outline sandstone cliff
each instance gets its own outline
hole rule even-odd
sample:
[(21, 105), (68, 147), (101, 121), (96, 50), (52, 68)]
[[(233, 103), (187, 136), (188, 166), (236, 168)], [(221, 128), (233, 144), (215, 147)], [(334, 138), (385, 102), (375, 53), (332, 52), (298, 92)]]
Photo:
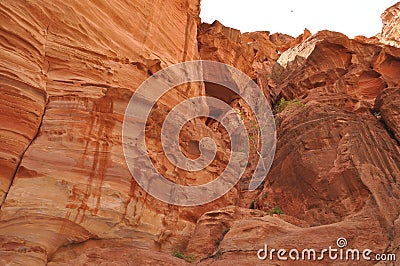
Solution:
[(378, 35), (378, 37), (383, 43), (398, 47), (400, 47), (400, 27), (399, 23), (400, 19), (400, 3), (397, 3), (386, 10), (381, 16), (383, 24), (382, 32)]
[[(169, 251), (186, 240), (194, 225), (196, 215), (158, 202), (146, 195), (133, 180), (125, 164), (121, 143), (121, 127), (126, 106), (132, 93), (149, 75), (170, 64), (199, 58), (196, 41), (199, 18), (199, 1), (173, 1), (168, 1), (151, 3), (147, 1), (90, 2), (40, 1), (5, 1), (1, 3), (1, 67), (1, 100), (3, 104), (1, 131), (1, 171), (0, 192), (1, 202), (7, 196), (1, 207), (1, 264), (27, 262), (31, 265), (41, 265), (49, 262), (60, 247), (94, 238), (99, 239), (121, 239), (120, 243), (129, 242), (128, 246), (150, 248), (154, 250), (162, 250), (165, 241)], [(202, 93), (202, 86), (191, 86), (188, 91), (170, 96), (166, 103)]]
[[(192, 260), (200, 265), (258, 265), (257, 251), (267, 242), (270, 246), (301, 249), (334, 246), (338, 237), (345, 237), (353, 248), (371, 248), (375, 253), (392, 252), (400, 256), (400, 180), (400, 89), (399, 4), (389, 8), (382, 16), (384, 26), (381, 34), (372, 39), (362, 38), (351, 39), (340, 33), (323, 31), (313, 35), (307, 30), (296, 38), (283, 34), (264, 32), (241, 33), (216, 21), (212, 24), (199, 23), (200, 0), (84, 2), (58, 0), (50, 2), (36, 1), (0, 1), (0, 85), (0, 207), (0, 265), (97, 265), (103, 263), (118, 265), (186, 265)], [(258, 159), (256, 147), (252, 147), (248, 166), (240, 182), (224, 196), (210, 203), (195, 207), (180, 207), (164, 203), (147, 194), (132, 177), (126, 165), (122, 149), (122, 125), (126, 107), (132, 94), (144, 80), (159, 70), (176, 63), (198, 59), (213, 60), (235, 66), (256, 81), (274, 110), (278, 141), (273, 164), (264, 184), (255, 191), (247, 191), (249, 178)], [(216, 96), (240, 111), (247, 128), (251, 128), (252, 114), (246, 105), (226, 88), (209, 83), (197, 83), (176, 88), (161, 98), (147, 124), (147, 142), (154, 165), (173, 182), (190, 185), (208, 182), (220, 174), (229, 158), (226, 131), (215, 122), (197, 118), (185, 127), (181, 136), (183, 153), (195, 157), (198, 151), (193, 145), (204, 135), (216, 140), (219, 154), (208, 170), (191, 175), (173, 166), (162, 153), (159, 136), (162, 122), (169, 110), (182, 100), (199, 95)], [(289, 262), (278, 262), (282, 265), (294, 265)], [(364, 261), (359, 265), (372, 265)]]

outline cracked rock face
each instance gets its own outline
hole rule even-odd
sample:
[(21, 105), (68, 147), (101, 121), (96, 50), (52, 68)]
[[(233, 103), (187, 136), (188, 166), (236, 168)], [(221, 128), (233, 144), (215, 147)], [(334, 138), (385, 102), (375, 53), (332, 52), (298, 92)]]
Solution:
[[(400, 57), (398, 25), (398, 3), (382, 14), (384, 25), (382, 33), (374, 39), (358, 38), (352, 40), (339, 33), (323, 31), (313, 35), (307, 30), (296, 38), (283, 34), (271, 34), (267, 31), (242, 34), (217, 22), (211, 24), (199, 23), (199, 0), (84, 2), (36, 1), (0, 1), (0, 104), (0, 264), (59, 265), (113, 264), (150, 265), (184, 265), (193, 258), (201, 265), (258, 265), (257, 252), (265, 244), (277, 248), (324, 248), (335, 245), (337, 238), (345, 237), (353, 248), (369, 248), (376, 252), (399, 252), (400, 150)], [(247, 191), (249, 179), (257, 162), (256, 147), (251, 147), (250, 159), (244, 175), (235, 187), (224, 196), (203, 206), (181, 207), (166, 204), (150, 196), (135, 182), (127, 168), (122, 149), (122, 124), (129, 99), (140, 84), (152, 74), (175, 63), (197, 59), (214, 60), (235, 66), (256, 81), (275, 111), (278, 141), (274, 162), (265, 182), (256, 191)], [(163, 119), (172, 107), (191, 96), (205, 95), (219, 98), (237, 110), (249, 130), (254, 116), (242, 100), (222, 86), (206, 83), (195, 83), (177, 87), (161, 98), (146, 125), (146, 142), (153, 164), (171, 181), (185, 185), (204, 184), (214, 179), (223, 171), (230, 154), (227, 132), (217, 122), (200, 118), (186, 124), (181, 133), (181, 144), (184, 154), (191, 158), (198, 156), (198, 141), (205, 136), (213, 137), (218, 149), (217, 159), (204, 171), (189, 174), (171, 164), (163, 154), (159, 136)]]
[(380, 116), (389, 133), (391, 133), (393, 138), (399, 142), (400, 142), (400, 88), (392, 88), (385, 90), (376, 98), (375, 107), (376, 116)]
[(383, 43), (398, 47), (400, 47), (400, 24), (399, 26), (400, 18), (400, 3), (396, 3), (396, 4), (387, 9), (381, 16), (382, 21), (383, 25), (382, 32), (377, 36)]
[(35, 21), (28, 22), (20, 18), (19, 23), (9, 23), (19, 13), (18, 6), (10, 7), (6, 8), (6, 3), (1, 3), (1, 24), (0, 33), (3, 38), (0, 45), (2, 52), (0, 64), (0, 74), (1, 80), (0, 101), (2, 108), (0, 116), (0, 170), (0, 206), (9, 188), (17, 168), (24, 153), (36, 135), (42, 120), (47, 98), (46, 89), (47, 78), (45, 74), (45, 50), (47, 39), (47, 29), (39, 24)]

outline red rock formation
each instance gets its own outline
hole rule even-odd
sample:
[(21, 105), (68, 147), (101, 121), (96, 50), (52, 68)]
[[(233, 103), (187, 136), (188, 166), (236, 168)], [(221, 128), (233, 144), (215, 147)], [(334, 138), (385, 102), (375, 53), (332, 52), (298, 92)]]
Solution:
[[(274, 84), (273, 79), (268, 76), (276, 64), (280, 54), (291, 47), (308, 38), (310, 34), (307, 29), (303, 34), (296, 38), (283, 34), (278, 33), (270, 35), (270, 32), (255, 32), (242, 34), (237, 30), (223, 26), (220, 22), (216, 21), (212, 24), (202, 23), (199, 28), (198, 38), (199, 46), (199, 52), (201, 59), (222, 62), (226, 64), (234, 66), (253, 78), (264, 92), (268, 100), (272, 103), (277, 96), (271, 88), (271, 83)], [(206, 83), (205, 86), (206, 95), (219, 98), (238, 110), (241, 114), (248, 131), (252, 126), (251, 121), (255, 121), (251, 111), (243, 101), (237, 99), (238, 97), (228, 89), (216, 84)], [(240, 206), (249, 206), (258, 191), (251, 192), (247, 191), (249, 178), (243, 178), (240, 182), (240, 187), (243, 188), (240, 192), (240, 199), (236, 204)], [(253, 166), (248, 167), (243, 176), (251, 176), (258, 161), (258, 156), (253, 146), (251, 148), (250, 161), (249, 165)], [(221, 70), (215, 69), (214, 73), (221, 73)]]
[[(29, 260), (31, 265), (40, 265), (50, 260), (59, 247), (93, 238), (128, 238), (139, 247), (171, 250), (188, 239), (198, 216), (205, 211), (178, 208), (159, 202), (142, 191), (132, 178), (125, 164), (121, 142), (121, 127), (126, 106), (134, 89), (151, 74), (170, 64), (199, 58), (196, 39), (199, 19), (199, 1), (171, 1), (163, 1), (163, 9), (158, 2), (136, 1), (98, 2), (94, 3), (55, 1), (50, 4), (45, 1), (23, 2), (8, 1), (0, 3), (1, 13), (1, 36), (0, 45), (4, 51), (1, 56), (1, 101), (3, 105), (0, 127), (1, 151), (0, 199), (8, 191), (7, 198), (1, 206), (0, 223), (0, 264), (15, 263)], [(186, 93), (170, 95), (164, 103), (169, 105), (188, 96), (201, 94), (204, 89), (200, 86), (192, 85)], [(234, 202), (227, 195), (228, 200), (222, 200), (220, 206)], [(20, 158), (26, 149), (21, 165), (16, 172)], [(7, 190), (16, 171), (12, 187)]]
[(291, 99), (306, 96), (310, 100), (322, 101), (323, 97), (332, 104), (337, 105), (347, 110), (362, 112), (368, 111), (372, 107), (376, 96), (385, 88), (389, 86), (399, 86), (400, 76), (398, 71), (400, 55), (398, 49), (351, 40), (342, 34), (324, 31), (317, 34), (282, 54), (278, 62), (284, 67), (275, 75), (279, 75), (282, 82), (277, 88), (278, 92), (287, 99)]
[[(3, 201), (4, 197), (10, 186), (16, 170), (25, 151), (36, 135), (41, 122), (47, 98), (46, 89), (46, 66), (44, 61), (46, 51), (47, 29), (36, 22), (28, 23), (25, 20), (15, 24), (10, 22), (19, 11), (17, 6), (9, 9), (4, 7), (5, 3), (0, 3), (2, 11), (0, 33), (1, 36), (8, 36), (7, 41), (3, 40), (0, 44), (2, 52), (0, 64), (0, 81), (1, 85), (0, 96), (0, 102), (2, 107), (0, 115), (0, 205)], [(30, 33), (35, 31), (35, 35)], [(35, 12), (38, 10), (31, 10)]]
[[(190, 260), (194, 254), (199, 265), (255, 265), (260, 263), (256, 253), (265, 244), (279, 248), (323, 248), (334, 246), (338, 236), (347, 238), (352, 248), (398, 253), (400, 222), (399, 216), (400, 136), (399, 120), (400, 90), (400, 50), (385, 44), (398, 45), (398, 4), (392, 7), (382, 16), (385, 26), (380, 36), (370, 39), (360, 37), (352, 40), (339, 33), (324, 31), (312, 36), (307, 30), (297, 38), (266, 32), (242, 33), (218, 23), (199, 24), (199, 0), (169, 0), (165, 2), (136, 0), (88, 3), (58, 1), (0, 2), (0, 46), (3, 52), (0, 56), (0, 113), (0, 264), (59, 265), (78, 264), (96, 264), (185, 265), (185, 260), (174, 258), (171, 254)], [(195, 59), (217, 60), (234, 66), (254, 78), (275, 109), (278, 128), (278, 147), (273, 165), (265, 183), (259, 190), (251, 192), (245, 190), (257, 159), (254, 146), (244, 178), (225, 196), (204, 206), (181, 207), (165, 204), (145, 193), (132, 178), (126, 166), (122, 150), (122, 122), (126, 106), (133, 92), (148, 76), (171, 64)], [(195, 137), (210, 136), (216, 140), (219, 153), (210, 170), (190, 175), (171, 165), (163, 154), (158, 136), (163, 118), (171, 108), (187, 97), (201, 95), (215, 96), (241, 110), (246, 126), (250, 127), (253, 116), (242, 100), (222, 87), (211, 84), (190, 84), (162, 97), (148, 122), (146, 140), (154, 164), (173, 181), (189, 185), (208, 182), (216, 177), (228, 159), (226, 132), (213, 121), (196, 120), (186, 126), (181, 135), (184, 153), (193, 158), (198, 154)], [(293, 265), (291, 261), (279, 264)]]
[(400, 88), (392, 88), (384, 90), (377, 98), (374, 107), (375, 111), (375, 115), (380, 118), (381, 118), (384, 124), (388, 128), (389, 133), (393, 134), (393, 136), (400, 144)]
[(399, 25), (400, 19), (400, 3), (397, 3), (385, 10), (385, 11), (381, 16), (382, 21), (383, 25), (382, 32), (377, 36), (380, 40), (382, 42), (393, 46), (400, 47), (400, 23)]
[[(199, 28), (198, 40), (199, 44), (199, 52), (201, 59), (222, 62), (226, 64), (234, 66), (243, 72), (255, 79), (268, 98), (271, 102), (277, 97), (268, 85), (273, 81), (269, 76), (281, 53), (311, 36), (311, 34), (306, 28), (303, 34), (295, 38), (288, 35), (277, 33), (270, 35), (270, 32), (253, 32), (241, 34), (238, 30), (223, 26), (218, 20), (211, 24), (202, 23)], [(218, 89), (225, 92), (223, 94), (229, 94), (229, 90), (223, 90), (223, 87)], [(210, 88), (213, 85), (208, 84)]]
[(199, 28), (198, 38), (199, 52), (201, 59), (222, 62), (234, 66), (243, 72), (249, 75), (252, 75), (251, 58), (254, 58), (253, 52), (249, 46), (245, 44), (240, 31), (232, 28), (226, 27), (216, 20), (213, 24), (202, 23)]
[[(394, 185), (399, 174), (400, 159), (399, 148), (397, 144), (372, 114), (360, 115), (349, 113), (328, 104), (310, 103), (303, 107), (298, 106), (285, 116), (280, 127), (278, 149), (275, 159), (276, 163), (270, 172), (269, 177), (263, 192), (265, 196), (258, 202), (260, 208), (268, 210), (277, 205), (285, 209), (287, 213), (306, 221), (312, 225), (330, 224), (341, 221), (346, 217), (362, 211), (371, 195), (385, 195), (384, 191), (390, 190), (382, 199), (375, 199), (379, 207), (384, 209), (385, 215), (396, 215), (396, 199), (399, 192)], [(386, 147), (383, 151), (372, 147)], [(375, 183), (377, 178), (384, 186)], [(379, 206), (381, 201), (385, 201), (385, 205)], [(393, 220), (393, 216), (388, 222), (390, 224)]]
[[(391, 236), (398, 226), (400, 192), (397, 185), (400, 174), (400, 149), (398, 139), (398, 98), (400, 76), (399, 55), (400, 50), (382, 44), (376, 39), (359, 38), (352, 40), (339, 33), (324, 31), (309, 38), (302, 38), (300, 43), (285, 50), (279, 58), (272, 52), (274, 46), (269, 43), (268, 33), (251, 33), (243, 35), (251, 40), (247, 44), (255, 46), (255, 61), (264, 64), (270, 61), (278, 60), (279, 65), (269, 64), (264, 74), (268, 73), (267, 90), (277, 107), (277, 121), (279, 125), (277, 152), (263, 191), (259, 195), (252, 206), (265, 212), (250, 211), (243, 215), (243, 210), (237, 209), (213, 211), (206, 214), (200, 219), (188, 246), (188, 251), (208, 258), (201, 262), (205, 265), (224, 265), (228, 260), (243, 265), (254, 265), (260, 263), (254, 254), (267, 242), (270, 247), (299, 248), (321, 247), (335, 245), (336, 239), (341, 236), (350, 240), (353, 247), (366, 248), (373, 243), (375, 252), (386, 252), (389, 245), (395, 254), (399, 240)], [(270, 217), (270, 213), (277, 205), (286, 215)], [(253, 69), (260, 72), (260, 63), (253, 63)], [(287, 99), (278, 106), (279, 96)], [(293, 262), (278, 262), (283, 265), (292, 265)], [(262, 85), (261, 78), (257, 81)], [(227, 227), (229, 232), (224, 234)], [(261, 53), (259, 47), (264, 49)]]
[[(400, 148), (398, 144), (372, 114), (359, 115), (325, 103), (313, 102), (303, 106), (294, 104), (282, 114), (283, 120), (279, 129), (277, 153), (263, 191), (259, 194), (254, 207), (265, 212), (249, 211), (244, 215), (240, 209), (214, 211), (206, 214), (200, 219), (188, 247), (190, 252), (204, 256), (209, 255), (203, 265), (219, 265), (218, 262), (234, 261), (244, 265), (254, 265), (258, 263), (255, 253), (266, 243), (272, 248), (299, 249), (316, 248), (334, 246), (337, 238), (344, 237), (351, 242), (351, 246), (363, 249), (373, 245), (374, 252), (384, 253), (392, 240), (393, 224), (400, 214), (398, 208), (400, 197), (397, 181), (400, 171)], [(278, 205), (286, 215), (271, 217), (270, 213)], [(229, 228), (229, 232), (221, 237), (224, 228)], [(282, 262), (282, 265), (292, 265), (293, 262)], [(360, 265), (370, 265), (363, 261)], [(219, 243), (212, 246), (213, 240)]]
[(283, 34), (277, 33), (270, 35), (270, 32), (254, 32), (243, 34), (247, 44), (251, 46), (256, 54), (253, 63), (253, 68), (255, 72), (256, 79), (259, 86), (270, 101), (272, 103), (277, 100), (278, 95), (276, 90), (271, 88), (275, 88), (277, 83), (279, 83), (279, 78), (277, 74), (280, 70), (280, 66), (276, 63), (280, 56), (283, 52), (307, 39), (311, 34), (306, 28), (303, 33), (296, 38)]

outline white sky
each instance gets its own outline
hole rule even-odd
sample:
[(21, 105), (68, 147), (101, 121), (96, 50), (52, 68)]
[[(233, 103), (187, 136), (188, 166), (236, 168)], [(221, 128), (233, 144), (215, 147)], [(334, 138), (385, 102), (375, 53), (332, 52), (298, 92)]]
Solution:
[(211, 23), (216, 19), (226, 26), (238, 29), (244, 32), (265, 30), (263, 31), (278, 32), (285, 33), (295, 37), (302, 33), (304, 28), (308, 28), (313, 34), (321, 30), (326, 29), (343, 33), (351, 37), (358, 35), (363, 35), (369, 37), (381, 32), (382, 24), (380, 16), (385, 9), (399, 1), (397, 0), (332, 0), (330, 1), (324, 0), (228, 0), (201, 0), (201, 17), (203, 22)]

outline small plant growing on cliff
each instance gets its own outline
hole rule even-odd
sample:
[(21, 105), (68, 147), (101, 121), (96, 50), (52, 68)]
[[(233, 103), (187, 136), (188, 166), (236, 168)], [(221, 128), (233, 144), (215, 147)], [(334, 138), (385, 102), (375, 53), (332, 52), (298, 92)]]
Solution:
[(240, 110), (239, 115), (241, 120), (243, 121), (244, 119), (244, 114), (243, 110)]
[(379, 112), (374, 112), (374, 116), (378, 119), (382, 118), (381, 117), (381, 113)]
[(194, 255), (190, 254), (185, 254), (182, 252), (178, 250), (174, 252), (173, 251), (172, 256), (185, 260), (189, 262), (193, 262), (197, 259), (196, 258)]
[(259, 144), (260, 136), (261, 132), (256, 120), (253, 119), (245, 121), (245, 114), (243, 110), (239, 110), (239, 116), (240, 120), (250, 123), (248, 133), (248, 137), (247, 135), (248, 140), (250, 143), (254, 148), (259, 157), (262, 158), (262, 157), (258, 149), (259, 149)]
[(301, 100), (296, 98), (291, 100), (286, 100), (283, 96), (278, 103), (277, 107), (277, 111), (280, 112), (286, 109), (290, 110), (291, 106), (300, 106), (304, 107), (305, 106), (304, 103), (301, 102)]
[(275, 206), (270, 212), (270, 214), (275, 214), (280, 215), (284, 213), (282, 209), (278, 206)]
[(279, 102), (277, 106), (277, 111), (280, 112), (282, 111), (288, 106), (289, 102), (283, 97), (282, 97)]

